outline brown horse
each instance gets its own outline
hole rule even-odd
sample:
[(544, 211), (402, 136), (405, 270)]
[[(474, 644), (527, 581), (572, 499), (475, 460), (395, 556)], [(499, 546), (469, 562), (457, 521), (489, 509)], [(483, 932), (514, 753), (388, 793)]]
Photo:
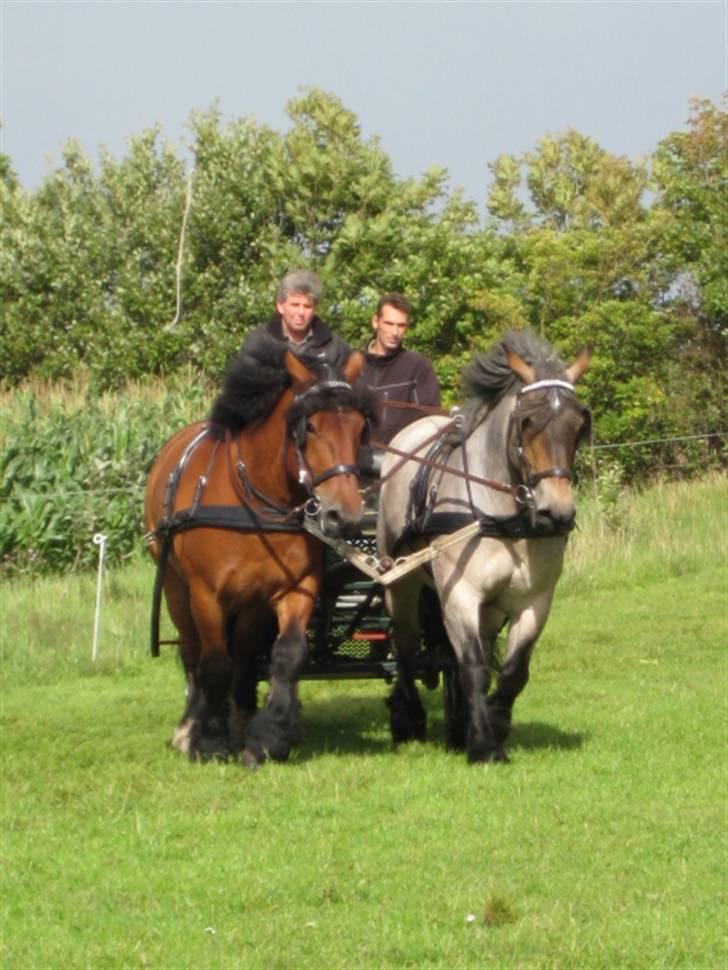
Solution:
[[(210, 422), (193, 424), (176, 433), (162, 448), (149, 475), (145, 503), (145, 520), (153, 556), (162, 560), (163, 588), (170, 616), (179, 633), (180, 653), (187, 681), (187, 702), (171, 744), (193, 758), (220, 758), (241, 750), (243, 762), (252, 767), (266, 759), (285, 760), (300, 733), (297, 681), (307, 659), (306, 629), (319, 592), (322, 564), (322, 544), (300, 528), (303, 514), (315, 515), (322, 530), (334, 536), (354, 531), (363, 511), (357, 477), (357, 452), (372, 403), (367, 391), (356, 383), (363, 357), (353, 353), (340, 376), (312, 371), (292, 354), (271, 347), (270, 361), (240, 357), (228, 373), (224, 390), (213, 407)], [(261, 656), (270, 650), (270, 690), (266, 705), (256, 713), (257, 675)]]

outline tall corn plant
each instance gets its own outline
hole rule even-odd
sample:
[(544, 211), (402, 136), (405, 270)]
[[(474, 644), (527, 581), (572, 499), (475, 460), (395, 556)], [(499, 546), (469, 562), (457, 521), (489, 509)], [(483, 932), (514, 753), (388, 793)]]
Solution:
[(213, 389), (188, 377), (185, 383), (168, 392), (160, 386), (153, 395), (129, 392), (112, 397), (89, 393), (80, 399), (66, 400), (29, 390), (14, 394), (3, 407), (0, 456), (2, 511), (0, 518), (0, 568), (5, 575), (85, 569), (96, 563), (97, 551), (91, 539), (99, 531), (107, 535), (107, 555), (112, 562), (127, 559), (141, 547), (143, 488), (153, 458), (164, 440), (178, 428), (205, 415)]

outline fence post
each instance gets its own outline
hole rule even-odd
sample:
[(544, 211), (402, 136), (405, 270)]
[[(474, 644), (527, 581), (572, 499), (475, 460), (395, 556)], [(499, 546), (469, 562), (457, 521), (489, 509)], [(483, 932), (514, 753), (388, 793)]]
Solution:
[(93, 537), (93, 543), (99, 547), (99, 554), (95, 611), (92, 654), (92, 661), (95, 662), (98, 654), (98, 647), (100, 623), (101, 605), (103, 574), (103, 566), (107, 536), (102, 533), (96, 533)]

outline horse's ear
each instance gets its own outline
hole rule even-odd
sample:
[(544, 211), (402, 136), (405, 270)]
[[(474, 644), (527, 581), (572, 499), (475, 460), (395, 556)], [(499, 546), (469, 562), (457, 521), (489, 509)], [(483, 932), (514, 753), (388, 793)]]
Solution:
[(508, 365), (517, 377), (525, 384), (531, 384), (535, 379), (535, 372), (532, 366), (527, 363), (522, 357), (512, 350), (506, 348), (506, 357)]
[(296, 355), (289, 350), (286, 350), (284, 361), (286, 369), (291, 377), (294, 384), (300, 384), (312, 380), (314, 376)]
[(575, 384), (587, 370), (591, 361), (592, 352), (590, 348), (584, 348), (580, 353), (574, 362), (566, 371), (566, 375), (567, 379), (570, 383)]
[(364, 357), (362, 353), (358, 351), (354, 351), (349, 357), (343, 370), (342, 375), (349, 384), (354, 384), (359, 377), (364, 363)]

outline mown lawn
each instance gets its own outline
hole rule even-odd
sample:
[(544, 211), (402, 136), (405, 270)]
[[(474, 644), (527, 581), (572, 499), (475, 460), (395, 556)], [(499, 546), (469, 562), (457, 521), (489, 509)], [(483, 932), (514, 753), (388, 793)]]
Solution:
[(303, 684), (307, 737), (287, 765), (268, 765), (253, 775), (232, 764), (191, 765), (164, 746), (182, 706), (182, 679), (171, 651), (155, 662), (146, 655), (150, 567), (143, 561), (107, 577), (100, 661), (90, 663), (94, 597), (93, 576), (9, 584), (3, 589), (2, 796), (2, 968), (142, 968), (688, 968), (720, 970), (726, 966), (726, 699), (725, 480), (664, 487), (625, 500), (610, 531), (596, 508), (585, 508), (552, 616), (535, 655), (531, 681), (516, 707), (510, 766), (473, 767), (444, 750), (440, 692), (429, 693), (430, 741), (394, 750), (389, 742), (383, 684)]

